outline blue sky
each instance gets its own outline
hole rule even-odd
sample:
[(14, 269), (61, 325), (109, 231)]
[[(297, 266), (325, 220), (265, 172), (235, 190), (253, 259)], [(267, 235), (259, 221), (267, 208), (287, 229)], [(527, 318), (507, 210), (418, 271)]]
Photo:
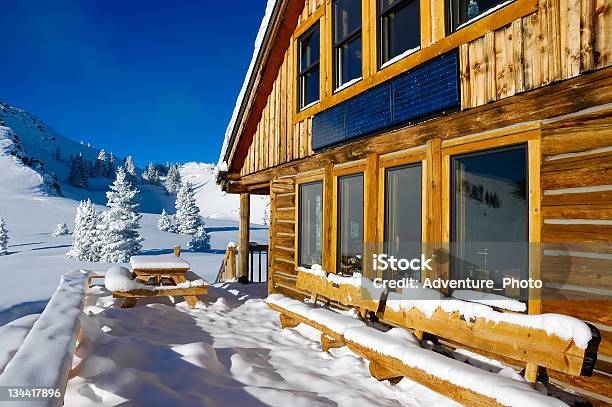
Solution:
[(250, 61), (254, 41), (265, 7), (265, 0), (240, 0), (236, 2), (193, 0), (3, 0), (0, 12), (0, 100), (27, 110), (67, 137), (88, 142), (121, 156), (132, 154), (139, 166), (151, 161), (197, 161), (216, 162), (226, 126)]

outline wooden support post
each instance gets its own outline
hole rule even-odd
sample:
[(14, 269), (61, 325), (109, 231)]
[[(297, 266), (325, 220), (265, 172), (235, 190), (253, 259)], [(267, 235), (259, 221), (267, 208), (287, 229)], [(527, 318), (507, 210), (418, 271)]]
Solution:
[(247, 192), (240, 194), (240, 239), (238, 249), (238, 281), (242, 283), (248, 283), (249, 251), (249, 231), (250, 209), (250, 196)]
[(180, 257), (181, 253), (181, 247), (179, 246), (174, 246), (174, 256), (179, 257)]
[(539, 367), (539, 366), (535, 364), (531, 363), (527, 363), (525, 370), (525, 378), (528, 382), (532, 383), (536, 383)]
[(374, 273), (371, 260), (374, 254), (379, 252), (377, 231), (378, 225), (378, 201), (379, 197), (378, 193), (379, 181), (379, 165), (378, 154), (371, 153), (367, 155), (364, 184), (365, 191), (364, 214), (365, 219), (364, 226), (364, 256), (362, 260), (364, 276), (373, 280), (377, 277)]
[(227, 274), (226, 279), (228, 280), (232, 280), (236, 278), (236, 248), (235, 246), (231, 246), (227, 248)]
[(320, 339), (322, 346), (322, 350), (325, 352), (329, 351), (329, 349), (335, 348), (339, 348), (345, 346), (345, 344), (341, 341), (328, 336), (326, 334), (322, 333), (320, 337)]
[(394, 372), (382, 366), (378, 363), (372, 360), (369, 365), (369, 370), (372, 376), (379, 381), (389, 380), (390, 384), (397, 384), (403, 377)]
[(280, 314), (279, 317), (280, 323), (282, 328), (292, 328), (297, 326), (301, 323), (300, 322), (284, 314)]

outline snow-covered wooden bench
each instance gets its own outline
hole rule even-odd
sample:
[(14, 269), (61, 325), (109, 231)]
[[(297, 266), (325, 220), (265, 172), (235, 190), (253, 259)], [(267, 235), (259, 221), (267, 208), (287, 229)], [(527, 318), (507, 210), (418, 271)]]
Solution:
[(486, 305), (455, 299), (444, 298), (441, 294), (434, 290), (423, 288), (404, 289), (403, 294), (393, 293), (388, 294), (382, 319), (386, 322), (408, 328), (420, 334), (427, 333), (446, 340), (454, 344), (494, 358), (511, 359), (516, 366), (525, 366), (525, 378), (532, 383), (536, 381), (539, 366), (575, 376), (591, 376), (595, 364), (600, 337), (596, 328), (572, 317), (556, 314), (527, 315), (521, 313), (497, 311)]
[(544, 406), (567, 406), (563, 402), (541, 393), (510, 368), (503, 369), (495, 373), (481, 369), (421, 347), (419, 341), (409, 330), (402, 328), (393, 328), (385, 333), (367, 324), (360, 319), (358, 313), (348, 311), (340, 312), (299, 301), (280, 294), (270, 294), (266, 302), (269, 306), (280, 313), (281, 327), (286, 328), (295, 327), (302, 323), (310, 326), (322, 332), (321, 339), (323, 351), (346, 345), (356, 353), (370, 360), (370, 374), (379, 380), (388, 380), (394, 383), (406, 377), (448, 397), (469, 406), (515, 406), (519, 407)]
[(129, 308), (134, 307), (140, 298), (171, 296), (182, 296), (191, 307), (195, 307), (198, 301), (196, 296), (207, 294), (208, 286), (205, 280), (199, 279), (188, 282), (181, 273), (182, 279), (178, 279), (170, 274), (170, 278), (175, 282), (171, 285), (148, 285), (141, 282), (134, 276), (130, 270), (122, 267), (112, 267), (107, 272), (105, 278), (105, 287), (113, 293), (113, 297), (118, 298), (124, 298), (121, 308)]
[(40, 316), (0, 375), (0, 388), (15, 388), (24, 387), (43, 389), (58, 389), (52, 395), (47, 398), (18, 403), (9, 403), (7, 399), (3, 405), (13, 405), (49, 407), (63, 406), (63, 397), (77, 345), (77, 340), (81, 327), (81, 322), (89, 273), (82, 270), (77, 270), (62, 275), (60, 283)]
[[(407, 328), (421, 341), (425, 335), (428, 340), (442, 341), (447, 348), (457, 348), (470, 350), (487, 357), (502, 361), (516, 367), (524, 367), (525, 381), (535, 383), (541, 367), (574, 376), (590, 376), (594, 368), (600, 336), (596, 328), (575, 318), (557, 314), (527, 315), (521, 313), (497, 311), (490, 306), (458, 299), (445, 298), (437, 291), (420, 288), (400, 294), (392, 293), (384, 296), (382, 290), (373, 287), (371, 280), (359, 276), (345, 277), (329, 274), (316, 267), (312, 269), (299, 268), (298, 272), (297, 287), (312, 294), (311, 302), (317, 305), (317, 300), (326, 299), (359, 310), (362, 317), (366, 317), (365, 309), (385, 325)], [(306, 310), (298, 315), (293, 310), (280, 307), (277, 300), (268, 304), (281, 313), (281, 324), (286, 327), (304, 323), (324, 332), (321, 339), (331, 338), (337, 346), (348, 344), (346, 337), (318, 328), (322, 324), (308, 317), (313, 313)], [(387, 359), (376, 356), (377, 360), (372, 366), (372, 375), (378, 378), (395, 380), (400, 376), (413, 377), (406, 374), (406, 366), (399, 375), (397, 367), (390, 369), (385, 365)], [(433, 385), (434, 390), (441, 390), (444, 386)], [(354, 349), (359, 350), (359, 344), (351, 343)]]
[(368, 311), (377, 313), (381, 304), (380, 300), (384, 290), (375, 288), (370, 280), (361, 276), (346, 277), (330, 273), (324, 272), (319, 265), (313, 265), (311, 269), (300, 267), (298, 270), (298, 275), (296, 285), (298, 288), (313, 294), (313, 300), (319, 298), (337, 302), (343, 305), (357, 308), (363, 316)]

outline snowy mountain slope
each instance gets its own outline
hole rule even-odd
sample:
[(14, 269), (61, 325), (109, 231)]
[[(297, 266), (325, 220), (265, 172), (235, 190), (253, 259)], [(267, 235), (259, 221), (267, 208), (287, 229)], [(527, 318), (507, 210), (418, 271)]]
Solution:
[[(0, 169), (4, 169), (0, 175), (0, 192), (3, 185), (21, 186), (20, 194), (26, 191), (39, 191), (46, 195), (55, 195), (54, 183), (59, 184), (63, 195), (77, 201), (89, 198), (98, 205), (106, 205), (106, 191), (111, 180), (106, 178), (90, 178), (87, 189), (77, 188), (67, 183), (70, 167), (70, 156), (81, 154), (88, 160), (94, 162), (98, 155), (99, 149), (63, 136), (35, 116), (24, 110), (0, 102)], [(196, 191), (197, 202), (204, 217), (212, 218), (238, 220), (239, 208), (239, 196), (224, 193), (214, 181), (214, 164), (188, 163), (179, 168), (183, 179), (193, 183)], [(144, 184), (137, 185), (140, 191), (138, 198), (142, 212), (159, 214), (164, 208), (169, 214), (174, 212), (174, 196), (167, 195), (163, 187)], [(253, 196), (251, 206), (251, 222), (262, 224), (268, 201), (267, 197)], [(59, 146), (60, 160), (55, 156)], [(121, 158), (116, 158), (117, 166), (122, 162)], [(4, 191), (3, 195), (10, 191)]]
[[(215, 165), (203, 163), (188, 163), (180, 166), (180, 171), (182, 179), (193, 184), (196, 195), (196, 202), (201, 210), (202, 215), (207, 218), (220, 219), (226, 219), (239, 220), (239, 195), (233, 194), (228, 194), (222, 191), (215, 181)], [(250, 207), (251, 223), (260, 224), (264, 224), (264, 214), (268, 211), (269, 197), (267, 196), (251, 195), (251, 205)]]

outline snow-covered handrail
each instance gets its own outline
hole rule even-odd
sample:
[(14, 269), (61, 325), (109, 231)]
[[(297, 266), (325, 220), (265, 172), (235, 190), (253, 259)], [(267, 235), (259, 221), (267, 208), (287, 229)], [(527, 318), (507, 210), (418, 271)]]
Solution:
[[(80, 318), (82, 313), (89, 272), (81, 270), (76, 270), (63, 275), (57, 288), (39, 319), (34, 325), (15, 355), (7, 365), (4, 371), (0, 376), (0, 386), (6, 386), (10, 387), (23, 386), (51, 389), (59, 389), (64, 394), (76, 347), (77, 337), (81, 327)], [(27, 406), (47, 406), (54, 407), (63, 405), (63, 397), (29, 402)]]

